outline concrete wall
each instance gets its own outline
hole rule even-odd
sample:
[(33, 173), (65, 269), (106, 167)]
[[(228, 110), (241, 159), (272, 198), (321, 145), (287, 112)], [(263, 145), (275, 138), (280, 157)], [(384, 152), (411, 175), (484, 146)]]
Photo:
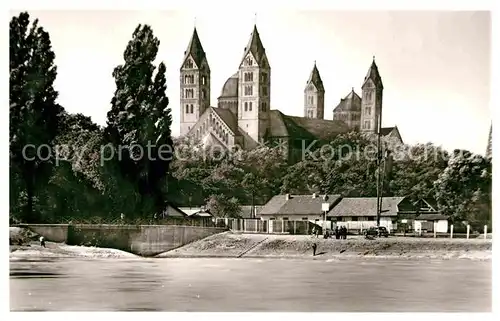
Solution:
[(133, 233), (130, 238), (130, 252), (145, 256), (149, 256), (158, 254), (184, 245), (211, 235), (225, 231), (225, 228), (202, 227), (186, 226), (178, 226), (167, 225), (163, 226), (141, 226), (138, 233)]
[(203, 227), (191, 226), (163, 225), (144, 225), (140, 226), (126, 225), (61, 225), (55, 224), (51, 225), (34, 224), (19, 226), (30, 229), (36, 233), (44, 236), (48, 241), (59, 242), (63, 242), (69, 245), (78, 245), (93, 246), (118, 249), (144, 256), (152, 256), (184, 245), (211, 235), (225, 231), (226, 228)]
[(44, 236), (47, 241), (62, 243), (67, 243), (68, 233), (68, 224), (37, 224), (33, 225), (21, 224), (17, 227), (23, 228), (27, 228), (36, 233), (40, 235)]

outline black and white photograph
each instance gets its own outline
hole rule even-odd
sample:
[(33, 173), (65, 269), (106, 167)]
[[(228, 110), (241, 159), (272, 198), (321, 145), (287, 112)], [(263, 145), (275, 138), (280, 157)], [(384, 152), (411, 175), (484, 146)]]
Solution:
[(8, 8), (9, 112), (4, 129), (9, 128), (9, 168), (4, 177), (9, 215), (9, 278), (4, 288), (9, 314), (20, 312), (301, 312), (313, 313), (376, 312), (493, 312), (493, 132), (494, 89), (495, 43), (500, 37), (492, 26), (497, 23), (492, 1), (478, 1), (478, 7), (419, 9), (315, 7), (313, 2), (250, 5), (242, 1), (188, 1), (183, 5), (135, 7), (45, 7), (19, 3)]

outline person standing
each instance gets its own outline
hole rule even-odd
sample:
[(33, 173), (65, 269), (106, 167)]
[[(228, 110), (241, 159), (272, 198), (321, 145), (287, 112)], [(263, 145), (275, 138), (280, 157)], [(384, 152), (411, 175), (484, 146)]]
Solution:
[(45, 248), (46, 247), (45, 244), (45, 240), (43, 236), (41, 236), (39, 240), (40, 241), (40, 245)]
[(340, 233), (339, 228), (340, 227), (336, 226), (335, 231), (335, 238), (338, 239), (340, 238)]
[(316, 255), (317, 245), (316, 243), (313, 243), (312, 247), (313, 251), (313, 256), (315, 256)]

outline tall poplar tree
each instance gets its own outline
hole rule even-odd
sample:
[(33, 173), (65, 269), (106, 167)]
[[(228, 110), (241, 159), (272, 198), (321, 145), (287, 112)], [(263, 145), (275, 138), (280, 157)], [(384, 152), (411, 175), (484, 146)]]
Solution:
[(34, 210), (34, 203), (37, 189), (44, 186), (47, 182), (53, 165), (51, 149), (58, 131), (62, 108), (56, 102), (58, 94), (53, 86), (58, 71), (54, 63), (55, 55), (52, 49), (49, 34), (43, 28), (38, 26), (37, 18), (30, 26), (30, 16), (26, 11), (17, 16), (13, 17), (10, 23), (10, 93), (9, 97), (10, 107), (10, 160), (11, 180), (19, 176), (21, 180), (20, 185), (26, 196), (26, 202), (23, 212), (23, 220), (32, 222), (37, 220)]
[(169, 101), (166, 95), (166, 66), (161, 62), (157, 69), (154, 64), (157, 55), (160, 42), (153, 34), (151, 27), (147, 25), (139, 25), (135, 30), (124, 52), (124, 63), (116, 67), (113, 73), (116, 85), (116, 90), (111, 102), (112, 108), (108, 113), (106, 133), (106, 138), (115, 148), (115, 159), (124, 178), (137, 185), (143, 202), (153, 201), (156, 211), (162, 210), (165, 204), (164, 189), (171, 159), (171, 155), (164, 151), (173, 150), (171, 135), (171, 112), (168, 106)]

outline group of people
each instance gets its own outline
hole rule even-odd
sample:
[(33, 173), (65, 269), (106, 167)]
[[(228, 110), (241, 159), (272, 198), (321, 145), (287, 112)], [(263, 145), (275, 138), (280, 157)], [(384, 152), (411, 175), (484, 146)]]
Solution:
[[(332, 237), (332, 239), (335, 235), (335, 239), (346, 239), (347, 237), (347, 229), (345, 226), (341, 226), (340, 229), (337, 225), (331, 235), (330, 233), (327, 229), (324, 235), (325, 240), (326, 239)], [(319, 229), (315, 229), (317, 228), (313, 226), (312, 235), (318, 237)]]
[(334, 234), (336, 239), (346, 239), (348, 231), (347, 232), (347, 227), (343, 226), (342, 225), (339, 229), (339, 225), (338, 227), (337, 225), (334, 231)]

